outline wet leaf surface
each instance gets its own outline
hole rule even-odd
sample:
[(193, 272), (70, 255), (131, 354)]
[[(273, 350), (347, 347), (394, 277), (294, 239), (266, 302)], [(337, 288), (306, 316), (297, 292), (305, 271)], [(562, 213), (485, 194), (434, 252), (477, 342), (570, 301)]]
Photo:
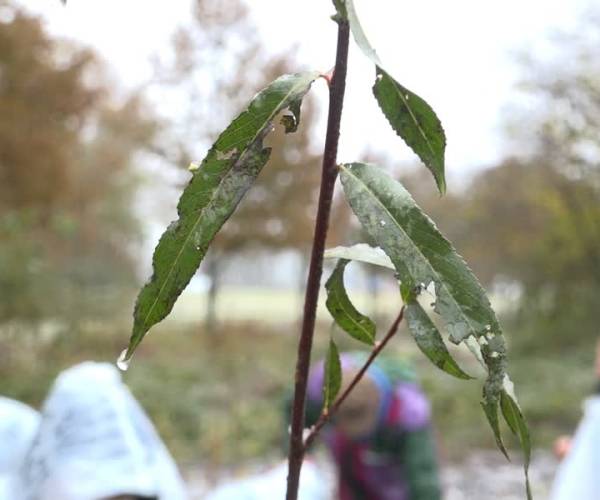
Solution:
[(300, 102), (318, 75), (315, 71), (280, 77), (255, 96), (248, 108), (237, 117), (219, 137), (197, 169), (181, 196), (178, 205), (179, 219), (171, 224), (163, 234), (154, 252), (153, 259), (153, 274), (150, 280), (142, 289), (138, 297), (134, 312), (134, 323), (126, 358), (129, 359), (149, 329), (168, 315), (179, 296), (194, 275), (215, 235), (230, 216), (269, 158), (270, 148), (263, 148), (263, 139), (272, 130), (274, 118), (287, 107), (291, 114), (283, 120), (287, 132), (295, 131), (299, 121)]
[(349, 260), (342, 259), (338, 261), (337, 265), (325, 285), (327, 295), (326, 306), (338, 326), (339, 326), (352, 337), (368, 345), (374, 345), (376, 329), (375, 323), (369, 318), (358, 311), (351, 302), (344, 285), (344, 272)]
[(472, 377), (463, 371), (452, 357), (447, 348), (440, 333), (435, 325), (417, 301), (414, 300), (406, 305), (405, 316), (410, 331), (418, 347), (430, 360), (434, 365), (452, 376), (462, 379), (472, 379)]
[(433, 174), (440, 193), (444, 194), (446, 190), (444, 156), (446, 144), (445, 132), (439, 119), (433, 110), (426, 101), (400, 84), (386, 72), (377, 66), (377, 77), (373, 88), (373, 92), (382, 111), (393, 129), (419, 157), (425, 165)]
[[(404, 300), (410, 299), (410, 290), (416, 296), (425, 289), (434, 296), (434, 311), (440, 315), (452, 341), (457, 344), (465, 342), (487, 369), (488, 375), (484, 384), (482, 406), (501, 451), (507, 456), (501, 437), (499, 422), (499, 409), (506, 376), (506, 350), (504, 337), (495, 314), (483, 289), (462, 258), (438, 230), (433, 222), (424, 214), (401, 184), (388, 176), (383, 170), (373, 165), (358, 163), (340, 165), (340, 175), (346, 197), (366, 232), (382, 248), (392, 261), (402, 284)], [(523, 439), (522, 444), (525, 453), (529, 454), (527, 442)], [(413, 309), (413, 325), (418, 313)]]
[(340, 390), (342, 381), (342, 371), (340, 357), (338, 349), (333, 339), (330, 339), (327, 355), (325, 360), (323, 388), (323, 403), (324, 409), (328, 409), (334, 402)]

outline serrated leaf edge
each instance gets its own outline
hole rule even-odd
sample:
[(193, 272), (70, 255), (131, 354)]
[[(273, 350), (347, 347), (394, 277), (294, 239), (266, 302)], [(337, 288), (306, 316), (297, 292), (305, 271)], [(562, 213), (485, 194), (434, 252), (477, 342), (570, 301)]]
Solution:
[[(417, 118), (407, 100), (404, 92), (400, 91), (399, 87), (401, 87), (407, 92), (409, 92), (423, 101), (430, 109), (440, 123), (441, 132), (444, 137), (444, 147), (445, 145), (445, 133), (440, 120), (434, 110), (426, 101), (416, 94), (403, 86), (392, 77), (389, 73), (379, 66), (375, 69), (382, 73), (392, 81), (394, 89), (402, 102), (408, 111), (411, 118), (417, 129), (424, 140), (433, 158), (435, 158), (437, 155), (431, 143), (420, 122)], [(444, 157), (441, 164), (442, 172), (440, 176), (434, 169), (434, 167), (429, 165), (430, 162), (425, 162), (410, 144), (409, 145), (396, 128), (386, 113), (376, 92), (376, 87), (379, 82), (377, 79), (372, 89), (377, 102), (380, 109), (391, 127), (396, 133), (415, 154), (419, 157), (432, 173), (441, 195), (446, 192), (446, 186), (444, 168)]]
[[(215, 195), (200, 211), (200, 212), (182, 244), (180, 249), (161, 286), (150, 308), (141, 323), (141, 330), (142, 334), (137, 338), (131, 338), (125, 356), (125, 361), (130, 359), (139, 344), (152, 325), (148, 326), (148, 322), (170, 279), (184, 250), (189, 243), (206, 209), (213, 206), (213, 201), (221, 190), (226, 181), (245, 158), (247, 153), (252, 150), (252, 148), (264, 135), (266, 129), (268, 129), (268, 125), (282, 109), (288, 108), (295, 103), (291, 102), (282, 108), (278, 104), (271, 113), (263, 121), (264, 125), (259, 129), (252, 139), (248, 141), (248, 145), (244, 151), (236, 161), (232, 163), (227, 172), (217, 187), (214, 191)], [(292, 95), (305, 85), (296, 82), (280, 102), (286, 102), (289, 98)], [(314, 77), (308, 84), (308, 88), (318, 76), (318, 73), (314, 73)], [(178, 218), (176, 223), (182, 219), (178, 209)], [(152, 264), (153, 270), (155, 269), (155, 265), (154, 254)], [(248, 110), (254, 99), (248, 104)], [(138, 297), (142, 293), (143, 287), (139, 292)], [(151, 282), (154, 275), (154, 271), (152, 276), (149, 282)], [(209, 150), (207, 157), (211, 154)], [(157, 247), (161, 244), (159, 240)], [(226, 128), (223, 133), (228, 129)]]
[[(347, 166), (353, 164), (341, 164), (340, 167), (346, 174), (351, 176), (364, 187), (384, 210), (397, 227), (401, 230), (408, 240), (412, 241), (402, 226), (397, 221), (387, 208), (379, 199), (379, 198), (362, 180), (352, 173), (351, 169)], [(451, 298), (458, 310), (462, 310), (454, 297), (441, 280), (435, 281), (436, 286), (443, 287), (450, 298)], [(438, 273), (418, 246), (414, 245), (418, 252), (434, 275), (438, 275)], [(468, 317), (465, 316), (466, 321), (469, 325), (474, 336), (477, 337), (482, 333), (477, 331), (477, 330), (470, 321)], [(373, 165), (365, 164), (373, 168), (378, 168)], [(463, 258), (463, 263), (466, 265)], [(445, 239), (441, 234), (439, 235)]]

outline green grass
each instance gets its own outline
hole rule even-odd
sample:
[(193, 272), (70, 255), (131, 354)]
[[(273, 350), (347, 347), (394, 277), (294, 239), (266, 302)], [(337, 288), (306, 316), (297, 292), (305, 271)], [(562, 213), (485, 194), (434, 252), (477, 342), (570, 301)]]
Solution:
[[(196, 323), (171, 321), (157, 327), (144, 341), (124, 377), (134, 394), (147, 410), (170, 449), (180, 463), (197, 463), (217, 467), (241, 465), (258, 458), (267, 459), (280, 454), (283, 435), (282, 397), (290, 388), (293, 380), (298, 324), (284, 321), (278, 328), (274, 323), (236, 322), (222, 323), (217, 332), (210, 336)], [(127, 341), (129, 325), (125, 322), (121, 325), (108, 323), (89, 323), (77, 331), (43, 339), (26, 332), (0, 333), (0, 394), (18, 399), (39, 407), (55, 376), (62, 370), (78, 362), (89, 359), (113, 362)], [(566, 352), (552, 356), (530, 353), (511, 357), (511, 372), (521, 402), (531, 426), (535, 447), (548, 446), (558, 434), (572, 431), (579, 417), (582, 399), (589, 394), (593, 384), (592, 369), (593, 348), (583, 352)], [(410, 358), (416, 365), (424, 387), (432, 401), (436, 430), (443, 456), (450, 458), (460, 457), (472, 448), (494, 447), (493, 440), (479, 405), (482, 379), (466, 382), (451, 378), (434, 367), (418, 352), (406, 331), (402, 330), (390, 346), (391, 354)], [(323, 356), (330, 323), (321, 322), (318, 329), (313, 360)], [(480, 373), (468, 354), (458, 350), (456, 355), (464, 368), (474, 374)], [(341, 339), (340, 349), (358, 349), (360, 345), (351, 339)]]

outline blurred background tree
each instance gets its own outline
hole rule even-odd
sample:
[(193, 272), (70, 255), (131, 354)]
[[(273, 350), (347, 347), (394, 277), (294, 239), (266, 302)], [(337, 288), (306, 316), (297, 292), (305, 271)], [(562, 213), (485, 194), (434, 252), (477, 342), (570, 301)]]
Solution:
[(439, 200), (418, 187), (422, 182), (420, 173), (412, 174), (406, 181), (410, 189), (449, 236), (488, 288), (509, 294), (513, 308), (504, 311), (515, 333), (510, 339), (518, 349), (559, 352), (563, 348), (589, 348), (598, 336), (596, 312), (600, 290), (600, 129), (600, 61), (594, 51), (600, 38), (600, 17), (591, 14), (576, 33), (556, 36), (553, 57), (548, 61), (525, 56), (521, 89), (524, 93), (523, 106), (512, 110), (506, 124), (511, 154), (498, 164), (478, 172), (462, 189)]
[(50, 38), (38, 19), (29, 16), (10, 2), (3, 0), (0, 4), (5, 15), (0, 22), (0, 186), (0, 288), (0, 321), (14, 321), (35, 324), (41, 320), (55, 319), (65, 323), (84, 316), (104, 315), (117, 304), (111, 300), (136, 282), (133, 254), (140, 242), (140, 225), (133, 209), (133, 197), (139, 180), (132, 167), (139, 152), (151, 146), (157, 124), (137, 94), (117, 98), (109, 84), (102, 65), (92, 51)]
[[(203, 157), (208, 146), (213, 143), (231, 118), (241, 112), (255, 93), (283, 74), (301, 71), (292, 54), (271, 55), (264, 46), (248, 14), (246, 4), (240, 1), (196, 0), (193, 4), (192, 22), (178, 30), (173, 39), (173, 54), (157, 64), (156, 85), (172, 101), (184, 99), (186, 109), (172, 118), (173, 135), (177, 137), (177, 163), (183, 168)], [(301, 271), (298, 281), (302, 288), (308, 250), (312, 236), (320, 176), (321, 154), (315, 150), (311, 133), (318, 112), (314, 98), (308, 96), (303, 106), (301, 123), (297, 133), (286, 135), (277, 123), (274, 132), (266, 141), (272, 149), (270, 160), (256, 182), (235, 213), (218, 234), (201, 269), (210, 280), (206, 316), (206, 329), (213, 331), (216, 324), (216, 303), (221, 282), (229, 260), (233, 257), (258, 251), (270, 255), (292, 250), (298, 253)], [(339, 241), (345, 230), (349, 212), (338, 203), (334, 215), (336, 222), (330, 241)]]

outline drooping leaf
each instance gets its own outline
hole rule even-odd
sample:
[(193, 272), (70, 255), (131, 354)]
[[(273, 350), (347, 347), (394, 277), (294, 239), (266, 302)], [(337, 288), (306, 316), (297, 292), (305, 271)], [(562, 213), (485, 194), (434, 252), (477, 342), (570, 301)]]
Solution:
[(325, 285), (327, 295), (326, 306), (332, 316), (337, 324), (352, 337), (368, 345), (373, 345), (375, 337), (376, 329), (375, 323), (369, 318), (358, 311), (351, 302), (345, 289), (344, 282), (344, 272), (349, 260), (341, 259), (338, 262), (334, 270)]
[(331, 337), (324, 367), (323, 392), (323, 405), (324, 409), (328, 409), (335, 400), (341, 387), (342, 379), (342, 370), (339, 352), (335, 343)]
[(471, 379), (474, 378), (464, 372), (453, 358), (449, 352), (438, 329), (417, 301), (415, 300), (406, 304), (405, 315), (409, 329), (418, 347), (430, 360), (436, 366), (447, 373), (455, 377), (462, 379)]
[(446, 140), (442, 124), (433, 110), (426, 101), (400, 84), (381, 68), (377, 67), (377, 77), (373, 88), (373, 92), (382, 111), (393, 129), (419, 157), (434, 176), (440, 193), (444, 194), (446, 189), (444, 159)]
[(347, 247), (340, 246), (325, 250), (324, 257), (327, 259), (332, 258), (352, 260), (376, 265), (393, 270), (395, 269), (392, 262), (382, 249), (371, 246), (367, 244), (362, 243)]
[(458, 343), (469, 336), (478, 338), (491, 332), (500, 334), (500, 326), (483, 289), (462, 258), (438, 230), (434, 223), (421, 211), (405, 188), (376, 166), (359, 163), (340, 165), (341, 179), (347, 199), (365, 230), (390, 258), (401, 281), (427, 287), (433, 281), (435, 294), (435, 310), (445, 321), (452, 341)]
[(501, 397), (500, 402), (503, 415), (505, 420), (514, 434), (518, 437), (524, 452), (524, 464), (526, 484), (526, 491), (528, 500), (531, 500), (532, 496), (530, 487), (528, 471), (531, 457), (531, 441), (528, 427), (516, 398), (512, 381), (506, 376), (503, 384), (504, 388), (501, 393)]
[(168, 315), (179, 296), (195, 273), (215, 235), (232, 213), (267, 161), (271, 150), (263, 147), (263, 139), (271, 131), (274, 118), (285, 108), (289, 108), (292, 116), (285, 121), (286, 131), (294, 131), (299, 122), (299, 103), (319, 74), (314, 72), (281, 76), (255, 96), (248, 108), (237, 117), (218, 138), (186, 187), (178, 203), (178, 220), (170, 225), (162, 236), (154, 252), (152, 277), (139, 293), (134, 312), (134, 323), (126, 358), (129, 359), (149, 329)]
[(434, 223), (423, 213), (403, 186), (391, 178), (381, 169), (372, 165), (355, 163), (340, 166), (341, 178), (346, 196), (354, 212), (369, 235), (389, 256), (402, 282), (427, 288), (432, 282), (435, 295), (434, 311), (440, 314), (452, 341), (457, 344), (471, 337), (480, 344), (483, 359), (488, 370), (488, 379), (485, 384), (483, 406), (500, 448), (505, 452), (499, 433), (498, 418), (498, 408), (502, 382), (505, 372), (505, 355), (504, 340), (499, 324), (483, 289), (464, 261), (437, 229)]
[(446, 189), (444, 159), (446, 141), (445, 134), (440, 121), (433, 110), (426, 101), (397, 82), (388, 72), (367, 37), (360, 23), (353, 0), (343, 0), (347, 13), (347, 17), (354, 40), (362, 51), (376, 65), (376, 79), (373, 90), (380, 107), (393, 129), (418, 156), (433, 174), (440, 193), (444, 194)]
[(381, 67), (382, 64), (375, 50), (368, 40), (359, 20), (353, 0), (341, 0), (345, 6), (347, 17), (354, 40), (362, 51), (376, 66)]
[(508, 454), (503, 444), (499, 424), (499, 411), (501, 399), (501, 394), (504, 389), (505, 380), (509, 377), (506, 372), (507, 366), (505, 337), (499, 332), (489, 331), (476, 339), (480, 349), (480, 354), (485, 366), (487, 367), (488, 375), (483, 388), (483, 397), (482, 406), (492, 429), (498, 447), (508, 459)]

